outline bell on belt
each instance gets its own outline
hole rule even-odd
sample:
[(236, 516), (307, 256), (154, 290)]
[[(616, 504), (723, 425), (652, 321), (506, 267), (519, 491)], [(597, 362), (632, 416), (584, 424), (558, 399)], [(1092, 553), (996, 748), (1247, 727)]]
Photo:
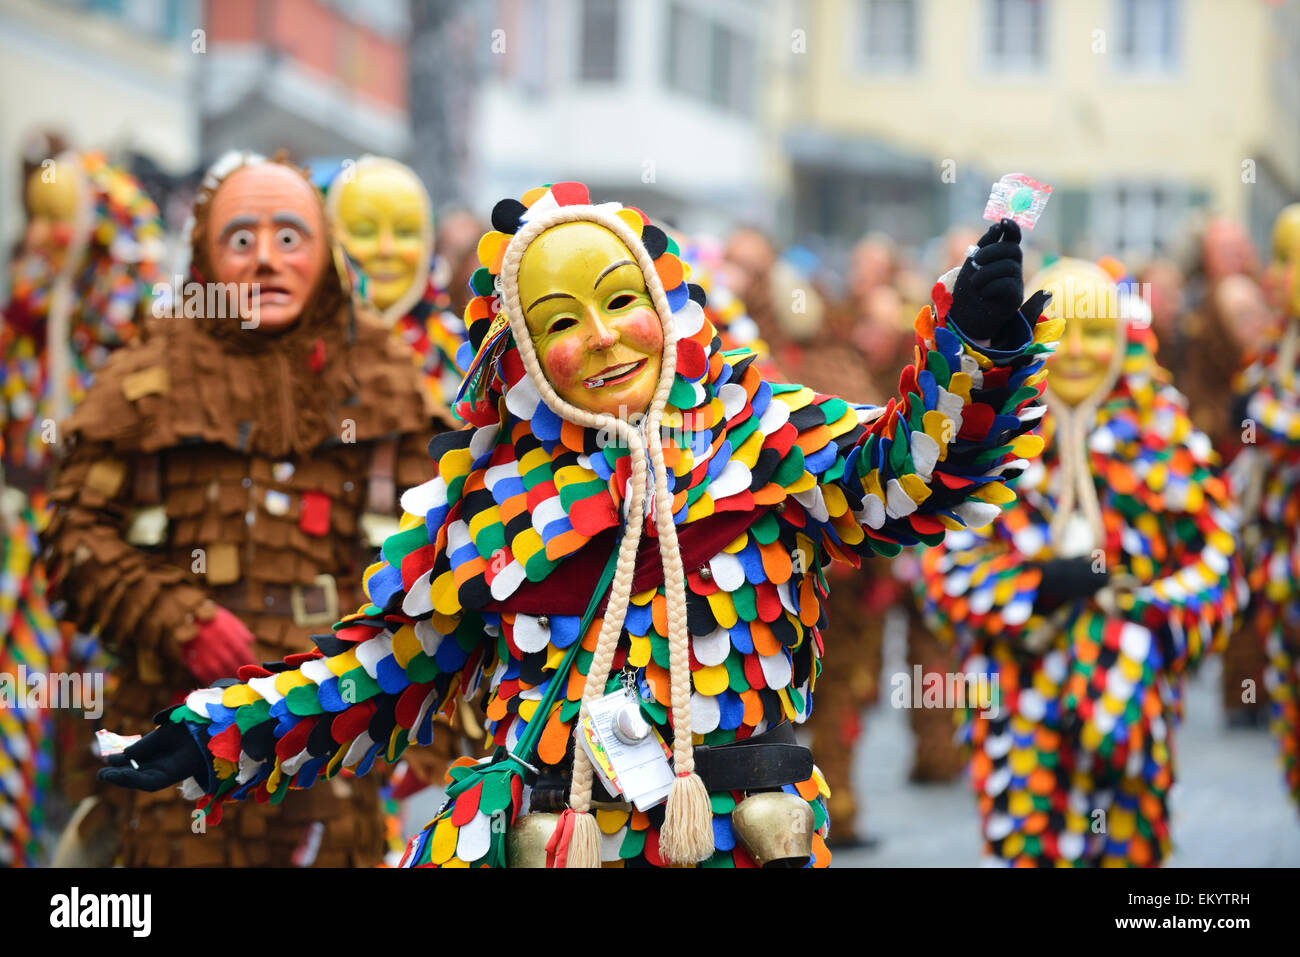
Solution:
[(507, 868), (546, 868), (546, 848), (560, 820), (559, 813), (536, 812), (521, 816), (506, 834), (506, 848)]
[(812, 857), (813, 812), (808, 803), (796, 795), (780, 791), (751, 794), (737, 805), (731, 815), (734, 832), (746, 850), (760, 867), (784, 867), (797, 868), (805, 866)]

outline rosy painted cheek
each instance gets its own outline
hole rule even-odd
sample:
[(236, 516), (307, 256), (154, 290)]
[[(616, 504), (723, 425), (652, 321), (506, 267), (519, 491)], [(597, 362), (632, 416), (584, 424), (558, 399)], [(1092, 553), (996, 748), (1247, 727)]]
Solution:
[(625, 317), (619, 324), (619, 329), (625, 342), (634, 348), (647, 354), (659, 354), (663, 347), (663, 330), (657, 314), (652, 309), (639, 309)]
[(581, 343), (574, 341), (562, 341), (553, 344), (543, 352), (542, 363), (548, 378), (557, 389), (568, 388), (577, 384), (581, 374), (586, 355)]

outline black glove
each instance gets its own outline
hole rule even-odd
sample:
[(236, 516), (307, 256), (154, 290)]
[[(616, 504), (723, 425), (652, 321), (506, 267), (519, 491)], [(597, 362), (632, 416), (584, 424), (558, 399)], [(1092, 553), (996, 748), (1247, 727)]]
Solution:
[(165, 720), (163, 724), (118, 754), (106, 759), (109, 766), (98, 771), (98, 779), (115, 785), (136, 790), (157, 791), (176, 785), (191, 777), (203, 782), (209, 781), (211, 770), (207, 755), (185, 726)]
[(1109, 582), (1109, 572), (1103, 569), (1100, 573), (1093, 569), (1093, 558), (1087, 557), (1052, 559), (1038, 564), (1043, 574), (1038, 593), (1045, 598), (1066, 601), (1091, 597)]
[(1051, 296), (1045, 291), (1040, 291), (1021, 307), (1024, 288), (1020, 227), (1011, 219), (1004, 219), (988, 229), (978, 242), (976, 251), (966, 259), (955, 282), (949, 316), (967, 338), (991, 343), (994, 348), (998, 347), (998, 335), (1019, 310), (1032, 326)]

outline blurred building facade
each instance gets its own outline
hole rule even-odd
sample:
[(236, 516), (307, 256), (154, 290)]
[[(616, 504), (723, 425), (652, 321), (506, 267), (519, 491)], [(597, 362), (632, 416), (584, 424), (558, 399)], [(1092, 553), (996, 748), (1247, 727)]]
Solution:
[(198, 16), (198, 0), (0, 0), (0, 248), (8, 249), (22, 227), (20, 159), (26, 141), (37, 131), (58, 134), (74, 147), (102, 149), (119, 161), (134, 154), (174, 174), (190, 171), (198, 159), (199, 125), (193, 105), (195, 58), (190, 51)]
[(406, 0), (208, 0), (203, 4), (207, 51), (201, 59), (198, 81), (204, 159), (209, 161), (228, 149), (251, 149), (268, 153), (284, 146), (299, 160), (315, 157), (353, 157), (368, 152), (399, 157), (407, 155), (411, 139), (407, 99), (407, 38), (409, 21)]
[(1005, 172), (1026, 172), (1056, 187), (1052, 206), (1040, 226), (1046, 237), (1085, 255), (1111, 250), (1137, 260), (1161, 251), (1194, 210), (1221, 212), (1245, 220), (1259, 239), (1282, 204), (1300, 195), (1300, 0), (851, 0), (800, 0), (784, 9), (782, 62), (768, 93), (771, 121), (779, 130), (794, 240), (813, 233), (844, 243), (870, 229), (882, 229), (907, 242), (934, 235), (953, 222), (977, 219), (991, 182)]
[(762, 51), (778, 1), (758, 0), (496, 0), (477, 4), (484, 61), (472, 134), (473, 200), (484, 210), (502, 196), (516, 196), (529, 186), (561, 178), (581, 180), (592, 187), (594, 195), (648, 208), (656, 216), (689, 229), (720, 228), (739, 219), (770, 223), (774, 215), (773, 188), (763, 158), (771, 146), (762, 118), (762, 92), (767, 79)]

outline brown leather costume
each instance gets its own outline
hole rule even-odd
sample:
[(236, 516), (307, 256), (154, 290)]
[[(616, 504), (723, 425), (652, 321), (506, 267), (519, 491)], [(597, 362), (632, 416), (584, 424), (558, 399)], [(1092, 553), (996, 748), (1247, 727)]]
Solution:
[[(98, 627), (106, 646), (120, 658), (118, 691), (107, 704), (102, 726), (123, 733), (145, 733), (153, 727), (152, 716), (199, 683), (181, 664), (178, 647), (196, 635), (193, 613), (207, 597), (239, 616), (256, 636), (255, 654), (265, 662), (313, 649), (309, 634), (327, 632), (334, 619), (356, 607), (362, 573), (376, 553), (366, 528), (400, 514), (395, 493), (431, 477), (426, 445), (433, 433), (434, 409), (408, 353), (378, 321), (348, 305), (330, 269), (296, 327), (278, 337), (241, 330), (237, 319), (159, 319), (147, 342), (117, 352), (65, 429), (71, 449), (50, 496), (55, 514), (44, 537), (54, 586), (81, 628)], [(151, 794), (104, 787), (100, 796), (116, 810), (122, 831), (120, 861), (129, 866), (282, 866), (314, 860), (316, 866), (370, 866), (383, 855), (383, 831), (377, 779), (342, 777), (274, 807), (249, 802), (228, 809), (220, 825), (193, 832), (193, 806), (174, 789)]]

